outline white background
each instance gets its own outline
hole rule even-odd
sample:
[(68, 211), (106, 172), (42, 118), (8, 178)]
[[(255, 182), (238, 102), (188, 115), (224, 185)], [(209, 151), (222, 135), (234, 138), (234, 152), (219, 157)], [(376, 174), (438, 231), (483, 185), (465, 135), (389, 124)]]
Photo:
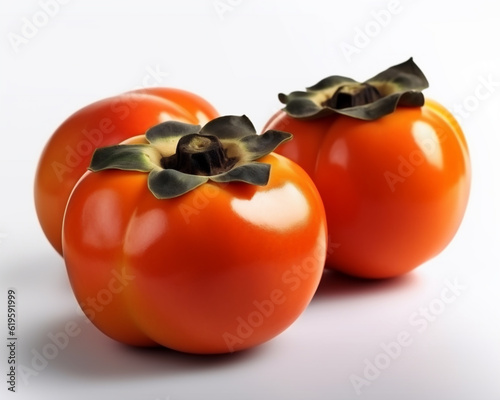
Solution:
[[(0, 2), (0, 112), (2, 124), (0, 148), (0, 310), (0, 338), (6, 336), (6, 289), (13, 286), (18, 292), (18, 363), (32, 369), (32, 357), (51, 341), (48, 334), (62, 332), (67, 323), (77, 324), (79, 334), (34, 376), (18, 377), (17, 394), (8, 393), (5, 374), (0, 385), (0, 398), (37, 399), (281, 399), (385, 399), (494, 400), (500, 398), (499, 256), (497, 250), (500, 239), (499, 193), (500, 99), (500, 19), (494, 1), (377, 0), (373, 1), (266, 0), (128, 1), (67, 0), (44, 19), (41, 2), (33, 0)], [(69, 286), (62, 261), (44, 238), (34, 213), (32, 189), (35, 166), (43, 146), (56, 127), (71, 113), (91, 102), (141, 86), (151, 70), (161, 71), (157, 84), (190, 90), (206, 98), (223, 114), (247, 114), (259, 129), (280, 106), (276, 93), (302, 89), (334, 73), (363, 80), (412, 56), (431, 82), (425, 93), (443, 103), (460, 118), (470, 146), (473, 171), (473, 185), (468, 211), (457, 237), (442, 254), (401, 279), (368, 283), (330, 275), (325, 278), (309, 308), (286, 332), (261, 347), (237, 355), (209, 357), (190, 356), (168, 351), (127, 349), (105, 337), (81, 317)], [(383, 360), (384, 346), (406, 334), (410, 343), (357, 393), (351, 381), (353, 374), (365, 379), (367, 363)], [(437, 305), (447, 282), (458, 286), (458, 295), (426, 325), (415, 323), (423, 309)], [(26, 18), (41, 25), (25, 42), (13, 46), (13, 35), (21, 35)], [(7, 349), (2, 341), (1, 371), (7, 370)], [(380, 10), (396, 5), (382, 27)], [(351, 55), (342, 50), (348, 45), (357, 47)], [(368, 30), (371, 36), (361, 40), (361, 30)]]

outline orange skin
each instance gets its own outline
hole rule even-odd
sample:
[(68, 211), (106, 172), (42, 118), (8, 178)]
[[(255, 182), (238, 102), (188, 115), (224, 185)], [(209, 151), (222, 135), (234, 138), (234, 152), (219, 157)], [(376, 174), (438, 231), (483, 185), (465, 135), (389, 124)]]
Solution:
[(404, 274), (440, 253), (452, 239), (459, 227), (465, 212), (470, 190), (471, 170), (468, 150), (464, 135), (457, 122), (444, 107), (432, 100), (427, 100), (422, 108), (399, 108), (393, 113), (374, 121), (364, 121), (344, 116), (335, 116), (314, 120), (300, 120), (292, 118), (282, 111), (277, 112), (262, 130), (275, 129), (291, 132), (295, 139), (281, 145), (276, 151), (301, 165), (313, 179), (322, 197), (326, 211), (330, 240), (339, 247), (327, 257), (326, 267), (354, 276), (365, 278), (388, 278)]
[(172, 119), (195, 124), (202, 124), (218, 116), (217, 112), (208, 102), (196, 95), (182, 90), (169, 88), (145, 88), (97, 101), (77, 111), (62, 123), (48, 141), (41, 155), (35, 176), (34, 193), (36, 211), (43, 231), (55, 250), (62, 255), (61, 230), (64, 210), (71, 191), (77, 182), (86, 171), (95, 148), (119, 143), (126, 139), (143, 133), (150, 127), (164, 121)]
[(239, 182), (224, 184), (209, 182), (179, 197), (167, 200), (158, 200), (147, 189), (147, 173), (113, 170), (86, 173), (76, 186), (69, 200), (63, 227), (63, 250), (70, 282), (80, 306), (92, 322), (109, 337), (127, 344), (141, 346), (160, 345), (189, 353), (226, 353), (252, 347), (271, 339), (287, 328), (304, 310), (312, 298), (319, 283), (324, 266), (326, 242), (326, 221), (321, 199), (312, 181), (300, 167), (279, 155), (272, 153), (258, 160), (272, 165), (269, 184), (261, 187)]

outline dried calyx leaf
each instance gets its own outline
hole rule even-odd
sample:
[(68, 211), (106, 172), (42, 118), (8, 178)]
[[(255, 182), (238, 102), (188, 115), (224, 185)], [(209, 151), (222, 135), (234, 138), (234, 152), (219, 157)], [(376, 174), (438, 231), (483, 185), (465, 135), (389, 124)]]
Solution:
[(284, 110), (292, 117), (302, 119), (309, 119), (318, 118), (334, 114), (340, 114), (363, 120), (373, 120), (394, 112), (397, 106), (420, 107), (424, 104), (424, 97), (421, 91), (428, 87), (428, 82), (424, 75), (411, 58), (405, 62), (389, 68), (364, 82), (358, 82), (350, 78), (341, 76), (330, 76), (303, 91), (296, 91), (286, 95), (281, 93), (278, 97), (285, 106)]
[(166, 199), (179, 196), (209, 181), (220, 182), (238, 181), (256, 185), (267, 185), (270, 173), (270, 165), (257, 160), (270, 153), (281, 143), (291, 139), (291, 134), (274, 130), (270, 130), (261, 135), (257, 135), (255, 128), (249, 119), (244, 116), (223, 116), (210, 121), (204, 127), (175, 121), (167, 121), (151, 128), (144, 134), (149, 144), (127, 144), (111, 146), (98, 149), (94, 153), (89, 169), (95, 172), (107, 169), (116, 169), (149, 172), (148, 181), (149, 190), (159, 199)]

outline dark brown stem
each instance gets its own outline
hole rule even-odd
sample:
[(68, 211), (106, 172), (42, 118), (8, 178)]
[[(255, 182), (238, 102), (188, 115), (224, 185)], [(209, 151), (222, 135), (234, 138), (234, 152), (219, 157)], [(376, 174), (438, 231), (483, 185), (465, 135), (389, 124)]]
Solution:
[(219, 174), (228, 170), (233, 166), (236, 160), (228, 158), (222, 145), (219, 139), (212, 135), (189, 134), (180, 138), (174, 155), (162, 158), (161, 164), (164, 169), (174, 169), (188, 174), (206, 176), (210, 176)]
[(348, 84), (340, 87), (328, 101), (327, 99), (327, 105), (333, 108), (340, 109), (363, 105), (371, 103), (381, 98), (382, 96), (378, 90), (373, 86), (367, 83), (359, 84), (358, 83), (351, 85)]

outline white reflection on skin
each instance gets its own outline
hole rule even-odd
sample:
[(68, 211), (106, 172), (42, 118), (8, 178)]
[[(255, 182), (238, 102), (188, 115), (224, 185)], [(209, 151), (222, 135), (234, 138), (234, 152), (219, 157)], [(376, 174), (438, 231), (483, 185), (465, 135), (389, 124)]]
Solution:
[(126, 234), (125, 251), (128, 254), (138, 255), (146, 251), (149, 247), (153, 243), (162, 237), (163, 232), (167, 229), (168, 223), (164, 213), (159, 209), (152, 209), (140, 215), (133, 216), (133, 222), (130, 223)]
[(347, 145), (345, 139), (337, 139), (333, 145), (330, 150), (329, 156), (329, 160), (331, 164), (340, 166), (346, 169), (348, 164), (349, 159), (349, 155)]
[(427, 123), (422, 121), (416, 121), (412, 127), (412, 134), (416, 143), (429, 163), (440, 169), (443, 169), (443, 158), (439, 136), (438, 135), (433, 127)]
[[(94, 247), (112, 247), (121, 239), (120, 235), (121, 227), (117, 221), (121, 221), (120, 212), (115, 205), (119, 202), (119, 198), (113, 191), (104, 189), (91, 194), (86, 201), (82, 211), (83, 231), (83, 241)], [(90, 221), (89, 227), (86, 226), (86, 221)], [(108, 221), (115, 221), (115, 223), (108, 223)], [(97, 230), (95, 224), (97, 221)]]
[(305, 222), (308, 218), (310, 212), (310, 208), (308, 203), (297, 187), (290, 183), (287, 183), (281, 187), (262, 192), (258, 192), (249, 200), (234, 198), (231, 202), (232, 210), (242, 218), (253, 224), (272, 230), (284, 231), (297, 226)]
[(209, 122), (210, 118), (205, 114), (201, 111), (197, 111), (196, 114), (196, 119), (198, 120), (198, 124), (203, 126), (204, 125), (208, 122)]
[(164, 111), (161, 111), (159, 115), (159, 120), (158, 122), (160, 123), (176, 119), (174, 118), (168, 113)]

